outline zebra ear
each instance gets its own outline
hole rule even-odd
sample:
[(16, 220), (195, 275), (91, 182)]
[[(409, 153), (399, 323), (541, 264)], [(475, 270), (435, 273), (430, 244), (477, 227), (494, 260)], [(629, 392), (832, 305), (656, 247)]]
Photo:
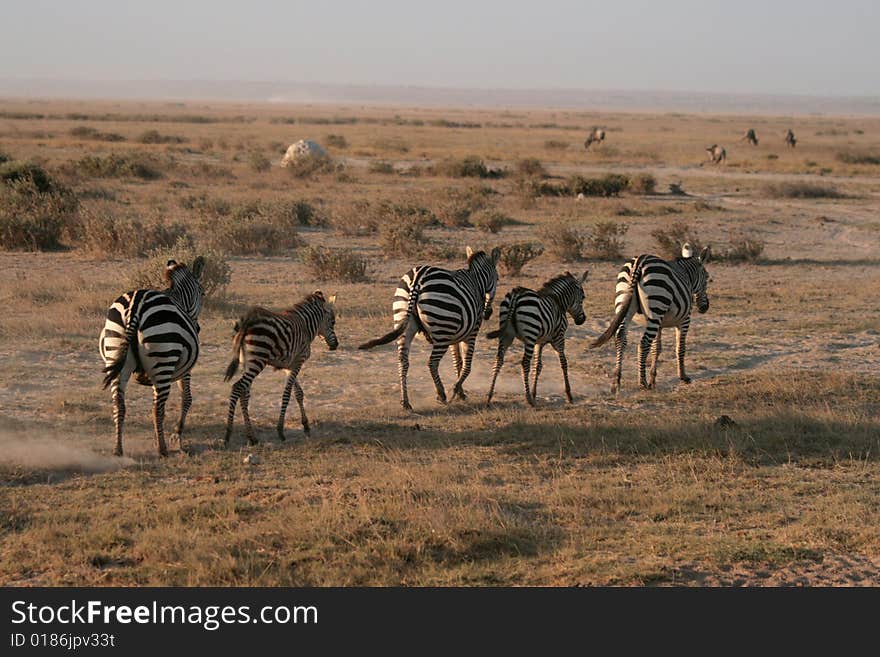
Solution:
[(589, 272), (589, 270), (585, 270), (580, 282), (582, 285), (587, 280)]
[(501, 250), (500, 247), (496, 247), (492, 249), (491, 253), (491, 257), (495, 266), (499, 262), (501, 254)]
[(201, 277), (205, 264), (205, 260), (203, 256), (197, 256), (193, 262), (191, 269), (193, 276), (198, 279)]
[(474, 252), (472, 248), (473, 247), (467, 246), (466, 249), (466, 255), (469, 260), (472, 256)]
[(710, 247), (708, 246), (701, 251), (699, 258), (700, 262), (703, 264), (707, 263), (710, 257)]
[(693, 253), (693, 249), (690, 243), (686, 241), (682, 246), (681, 254), (683, 258), (688, 258), (692, 257)]
[(321, 300), (325, 300), (324, 293), (320, 290), (315, 290), (313, 293), (314, 296), (321, 299)]
[(177, 261), (173, 259), (169, 259), (166, 264), (166, 269), (170, 269), (177, 265)]

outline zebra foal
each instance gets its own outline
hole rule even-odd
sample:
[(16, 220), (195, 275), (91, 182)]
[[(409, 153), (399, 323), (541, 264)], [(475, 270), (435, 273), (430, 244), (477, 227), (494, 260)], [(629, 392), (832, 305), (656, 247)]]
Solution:
[(230, 381), (242, 364), (244, 374), (232, 385), (229, 403), (225, 441), (228, 445), (232, 431), (236, 404), (240, 400), (249, 445), (257, 444), (249, 414), (250, 387), (253, 381), (267, 365), (287, 371), (287, 376), (277, 428), (278, 438), (285, 441), (284, 428), (285, 416), (292, 388), (300, 409), (303, 429), (306, 436), (311, 432), (304, 406), (304, 393), (298, 381), (299, 371), (311, 354), (311, 344), (317, 335), (322, 336), (331, 352), (339, 346), (335, 332), (335, 295), (326, 300), (322, 292), (316, 291), (291, 308), (278, 313), (261, 307), (252, 307), (235, 325), (232, 359), (225, 373), (224, 381)]
[[(538, 291), (517, 287), (510, 291), (501, 302), (499, 317), (499, 329), (486, 334), (489, 339), (499, 338), (499, 342), (492, 380), (487, 399), (487, 404), (491, 403), (497, 378), (503, 363), (505, 353), (516, 337), (524, 343), (524, 352), (522, 360), (522, 378), (527, 402), (534, 407), (536, 397), (538, 380), (542, 367), (542, 354), (544, 346), (550, 343), (558, 355), (563, 375), (567, 400), (571, 404), (572, 398), (568, 375), (567, 359), (564, 352), (566, 331), (568, 326), (567, 314), (571, 315), (577, 325), (583, 324), (586, 319), (583, 308), (584, 294), (583, 285), (589, 275), (586, 270), (580, 279), (568, 272), (547, 281)], [(529, 390), (530, 366), (535, 347), (538, 347), (533, 386)]]
[[(471, 369), (476, 338), (483, 320), (490, 318), (498, 281), (497, 266), (501, 252), (497, 247), (489, 254), (466, 247), (467, 265), (464, 269), (452, 270), (431, 266), (415, 267), (402, 277), (394, 298), (393, 307), (395, 328), (386, 335), (360, 345), (358, 349), (368, 349), (397, 340), (398, 349), (401, 402), (404, 409), (413, 410), (408, 398), (407, 383), (410, 345), (416, 334), (422, 334), (432, 346), (429, 367), (439, 401), (446, 404), (447, 398), (438, 370), (440, 361), (447, 350), (452, 350), (457, 376), (452, 398), (467, 398), (462, 386)], [(463, 359), (461, 351), (462, 343), (467, 348)]]
[[(629, 320), (646, 327), (638, 348), (639, 378), (640, 388), (655, 388), (658, 361), (661, 351), (661, 332), (663, 328), (675, 328), (678, 377), (683, 383), (691, 383), (685, 372), (686, 339), (689, 328), (692, 310), (695, 301), (698, 312), (705, 313), (710, 306), (707, 291), (709, 276), (705, 266), (709, 258), (709, 247), (705, 248), (698, 257), (694, 257), (691, 246), (686, 243), (682, 248), (682, 256), (670, 262), (653, 255), (641, 255), (626, 263), (619, 272), (616, 286), (615, 315), (608, 329), (591, 344), (591, 348), (600, 347), (614, 336), (616, 348), (616, 363), (611, 392), (619, 391), (623, 353), (627, 344), (626, 329)], [(646, 377), (646, 362), (650, 351), (652, 360), (649, 383)]]
[(125, 412), (125, 393), (131, 375), (135, 374), (137, 383), (152, 386), (154, 392), (153, 415), (156, 445), (160, 456), (167, 456), (164, 429), (165, 406), (172, 382), (178, 382), (182, 397), (181, 413), (174, 435), (179, 442), (192, 401), (190, 386), (190, 373), (199, 355), (198, 318), (202, 305), (203, 291), (199, 281), (204, 265), (202, 256), (195, 258), (191, 269), (173, 260), (167, 262), (165, 274), (170, 288), (164, 291), (143, 289), (127, 292), (116, 299), (108, 310), (104, 328), (99, 338), (99, 350), (105, 364), (103, 387), (112, 389), (116, 438), (115, 456), (123, 455), (122, 441)]

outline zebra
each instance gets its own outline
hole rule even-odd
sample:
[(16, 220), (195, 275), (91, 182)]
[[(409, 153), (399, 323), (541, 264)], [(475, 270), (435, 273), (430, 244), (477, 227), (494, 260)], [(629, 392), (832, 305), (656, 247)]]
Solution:
[[(516, 287), (507, 294), (500, 304), (499, 329), (486, 334), (489, 339), (499, 338), (499, 342), (492, 380), (487, 399), (487, 404), (491, 403), (497, 378), (503, 364), (504, 354), (516, 337), (524, 343), (524, 352), (522, 362), (522, 374), (526, 400), (531, 407), (535, 405), (538, 379), (542, 368), (542, 354), (545, 344), (550, 343), (558, 355), (563, 375), (566, 395), (569, 404), (573, 401), (569, 382), (567, 361), (564, 350), (565, 344), (565, 335), (568, 325), (566, 313), (570, 314), (577, 325), (582, 325), (586, 319), (583, 308), (584, 294), (583, 285), (589, 275), (587, 270), (580, 279), (567, 272), (548, 280), (537, 292), (523, 287)], [(533, 351), (537, 345), (537, 356), (533, 387), (529, 391), (529, 373)]]
[(584, 143), (585, 150), (589, 148), (593, 143), (600, 143), (604, 142), (606, 131), (597, 127), (589, 133)]
[[(484, 251), (475, 251), (467, 246), (467, 267), (455, 271), (433, 266), (416, 266), (401, 278), (393, 303), (395, 328), (386, 335), (360, 345), (358, 349), (368, 349), (397, 340), (398, 349), (401, 404), (405, 410), (412, 410), (407, 391), (407, 375), (409, 367), (409, 347), (415, 335), (421, 332), (432, 346), (429, 367), (439, 401), (446, 404), (447, 398), (438, 370), (440, 361), (447, 349), (451, 350), (458, 376), (453, 391), (453, 398), (467, 399), (462, 385), (470, 373), (476, 338), (482, 322), (490, 318), (498, 281), (497, 266), (501, 252), (496, 246), (488, 256)], [(467, 350), (462, 359), (461, 346), (463, 342)]]
[(116, 432), (115, 456), (122, 456), (123, 425), (125, 416), (125, 394), (129, 379), (133, 373), (137, 382), (143, 385), (152, 385), (154, 394), (153, 415), (156, 445), (160, 456), (167, 456), (164, 429), (165, 406), (172, 382), (177, 382), (182, 394), (181, 414), (172, 438), (179, 443), (192, 402), (190, 387), (190, 374), (199, 354), (198, 321), (203, 299), (203, 290), (199, 281), (204, 267), (204, 257), (198, 256), (190, 268), (172, 259), (167, 262), (165, 273), (169, 288), (163, 291), (140, 289), (128, 292), (117, 298), (108, 310), (104, 328), (99, 338), (99, 351), (105, 363), (103, 389), (110, 388), (114, 405), (113, 414)]
[(791, 148), (795, 147), (797, 141), (793, 132), (791, 129), (788, 129), (785, 138), (785, 143)]
[[(709, 307), (707, 292), (709, 276), (705, 266), (709, 258), (709, 247), (704, 248), (699, 257), (694, 257), (691, 245), (686, 243), (682, 248), (682, 255), (670, 263), (654, 255), (641, 255), (626, 263), (618, 274), (615, 301), (615, 316), (608, 329), (591, 344), (591, 348), (600, 347), (614, 335), (616, 348), (616, 364), (611, 391), (616, 393), (620, 386), (623, 352), (626, 346), (626, 324), (631, 319), (646, 328), (638, 347), (639, 381), (641, 389), (655, 388), (657, 367), (661, 349), (661, 329), (667, 327), (676, 327), (676, 350), (679, 380), (689, 384), (691, 380), (686, 374), (684, 365), (686, 342), (694, 299), (699, 313), (705, 313)], [(652, 358), (649, 384), (646, 378), (646, 362), (649, 350)]]
[(224, 444), (229, 443), (232, 431), (236, 404), (240, 400), (248, 442), (252, 445), (257, 443), (250, 419), (248, 407), (251, 383), (267, 365), (287, 371), (287, 379), (283, 393), (277, 431), (279, 440), (285, 441), (284, 424), (292, 388), (300, 409), (302, 426), (306, 436), (310, 436), (310, 426), (304, 407), (303, 391), (297, 379), (301, 368), (310, 355), (312, 341), (320, 334), (331, 351), (336, 350), (339, 344), (335, 332), (335, 294), (326, 300), (321, 291), (315, 291), (291, 308), (278, 312), (254, 306), (236, 322), (231, 361), (226, 370), (224, 380), (228, 382), (237, 372), (240, 364), (244, 366), (244, 373), (232, 386), (229, 403)]
[(722, 147), (714, 143), (713, 145), (705, 149), (709, 157), (709, 161), (715, 164), (721, 163), (721, 162), (726, 160), (726, 150)]
[(740, 141), (747, 141), (754, 146), (757, 146), (759, 142), (754, 129), (750, 127), (746, 132), (740, 139)]

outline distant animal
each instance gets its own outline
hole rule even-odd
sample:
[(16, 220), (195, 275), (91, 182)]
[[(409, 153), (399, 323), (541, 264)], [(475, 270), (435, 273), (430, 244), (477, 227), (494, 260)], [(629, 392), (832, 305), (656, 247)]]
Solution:
[(600, 143), (604, 141), (606, 133), (606, 131), (597, 127), (592, 130), (588, 135), (584, 143), (585, 149), (589, 149), (590, 146), (594, 143)]
[[(655, 387), (657, 366), (661, 350), (661, 332), (663, 328), (675, 328), (678, 377), (684, 384), (691, 381), (685, 371), (686, 338), (689, 328), (694, 300), (700, 313), (705, 313), (710, 306), (707, 291), (709, 276), (705, 266), (709, 259), (709, 247), (705, 248), (698, 257), (693, 257), (691, 245), (686, 243), (682, 248), (682, 256), (668, 262), (654, 255), (641, 255), (626, 263), (618, 273), (615, 301), (615, 315), (608, 329), (591, 344), (591, 348), (600, 347), (614, 335), (616, 348), (616, 366), (613, 377), (612, 392), (619, 391), (623, 353), (627, 344), (626, 331), (629, 320), (646, 327), (638, 348), (639, 380), (640, 387), (647, 389)], [(646, 362), (649, 351), (652, 359), (649, 383), (646, 377)]]
[(277, 431), (279, 440), (285, 441), (284, 424), (292, 388), (300, 409), (302, 426), (306, 436), (310, 435), (310, 426), (304, 407), (304, 394), (298, 380), (299, 372), (311, 353), (311, 344), (318, 334), (322, 337), (331, 351), (338, 349), (338, 340), (335, 333), (335, 295), (326, 300), (321, 291), (316, 291), (286, 311), (276, 312), (260, 307), (253, 307), (235, 324), (231, 359), (223, 381), (230, 381), (242, 365), (244, 373), (232, 386), (229, 403), (225, 441), (228, 445), (232, 431), (236, 404), (240, 399), (248, 443), (252, 445), (257, 443), (249, 415), (250, 388), (253, 381), (267, 365), (283, 370), (288, 374), (282, 396)]
[(167, 263), (165, 275), (170, 288), (163, 291), (140, 289), (128, 292), (117, 298), (109, 308), (104, 327), (99, 338), (99, 350), (105, 364), (103, 387), (111, 389), (116, 437), (115, 455), (122, 456), (123, 427), (126, 409), (125, 394), (129, 378), (134, 374), (138, 383), (152, 386), (154, 392), (153, 415), (156, 445), (160, 456), (167, 456), (164, 429), (165, 406), (172, 382), (178, 382), (182, 396), (181, 414), (173, 437), (179, 442), (192, 401), (190, 386), (190, 373), (199, 355), (198, 319), (202, 305), (203, 291), (199, 281), (204, 267), (204, 258), (197, 257), (190, 268), (171, 259)]
[[(467, 267), (455, 271), (433, 266), (416, 266), (401, 278), (393, 301), (394, 329), (386, 335), (360, 345), (358, 349), (368, 349), (397, 340), (398, 350), (401, 403), (404, 409), (413, 410), (408, 398), (407, 383), (410, 344), (417, 333), (423, 335), (432, 346), (429, 367), (439, 401), (446, 404), (447, 398), (438, 370), (440, 361), (447, 350), (451, 349), (457, 373), (457, 379), (453, 389), (453, 398), (465, 399), (464, 383), (470, 372), (476, 339), (483, 320), (490, 318), (498, 281), (497, 266), (501, 253), (500, 248), (494, 248), (490, 254), (467, 247)], [(461, 351), (462, 344), (467, 349), (463, 359)]]
[(295, 162), (311, 158), (328, 158), (327, 153), (325, 149), (316, 142), (309, 140), (300, 140), (290, 145), (282, 159), (281, 164), (282, 167), (287, 167)]
[(713, 145), (705, 149), (709, 157), (709, 161), (715, 164), (721, 163), (726, 160), (726, 150), (722, 147), (714, 143)]
[[(550, 343), (559, 356), (567, 399), (570, 404), (572, 400), (565, 349), (565, 336), (568, 325), (567, 314), (571, 315), (577, 325), (583, 324), (586, 319), (583, 308), (584, 294), (583, 285), (589, 275), (586, 270), (582, 277), (575, 277), (569, 272), (550, 279), (537, 291), (522, 287), (516, 287), (505, 296), (500, 305), (499, 329), (486, 334), (489, 339), (499, 339), (498, 347), (491, 385), (488, 393), (487, 404), (491, 403), (497, 378), (503, 364), (505, 352), (516, 338), (523, 342), (522, 376), (527, 404), (534, 406), (537, 393), (537, 386), (542, 366), (542, 354), (544, 346)], [(529, 384), (531, 360), (536, 346), (537, 352), (534, 381), (530, 392)]]
[(788, 129), (785, 138), (785, 143), (791, 148), (795, 147), (797, 141), (793, 132), (791, 129)]
[(752, 145), (757, 146), (759, 142), (754, 129), (750, 128), (746, 132), (740, 140), (742, 141), (745, 140), (752, 144)]

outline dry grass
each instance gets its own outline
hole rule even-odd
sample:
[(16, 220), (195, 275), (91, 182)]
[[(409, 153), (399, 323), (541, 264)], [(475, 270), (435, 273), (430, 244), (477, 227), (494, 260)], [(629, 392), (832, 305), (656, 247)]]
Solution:
[[(116, 222), (140, 222), (140, 229), (114, 237), (104, 229), (133, 225), (100, 220), (90, 242), (62, 242), (70, 250), (51, 253), (0, 253), (0, 300), (8, 310), (0, 319), (0, 579), (9, 584), (515, 585), (636, 584), (880, 584), (880, 497), (877, 493), (880, 377), (876, 195), (880, 190), (868, 163), (841, 162), (837, 153), (854, 151), (835, 130), (859, 135), (858, 153), (879, 152), (880, 120), (799, 117), (796, 153), (762, 140), (760, 155), (734, 145), (743, 117), (535, 111), (515, 115), (481, 110), (248, 106), (180, 107), (134, 103), (0, 102), (5, 152), (13, 160), (35, 162), (79, 198), (81, 216), (99, 207)], [(567, 267), (543, 237), (570, 228), (579, 258), (598, 225), (618, 226), (622, 215), (628, 227), (618, 261), (589, 263), (584, 326), (570, 326), (567, 346), (575, 403), (565, 404), (556, 358), (547, 350), (537, 409), (523, 407), (517, 344), (500, 376), (495, 407), (482, 406), (496, 345), (479, 335), (467, 402), (435, 406), (424, 342), (414, 342), (409, 379), (417, 417), (399, 410), (394, 345), (362, 353), (354, 345), (389, 331), (396, 280), (414, 264), (464, 265), (464, 248), (504, 247), (498, 299), (516, 284), (534, 288)], [(192, 454), (159, 461), (152, 450), (149, 390), (129, 387), (125, 460), (113, 460), (110, 401), (101, 390), (96, 341), (108, 303), (138, 280), (155, 285), (167, 258), (189, 261), (213, 240), (222, 251), (210, 252), (212, 295), (200, 321), (203, 348), (193, 381), (194, 405), (185, 439)], [(709, 264), (711, 310), (694, 318), (687, 348), (691, 386), (677, 385), (671, 334), (664, 339), (656, 392), (635, 389), (635, 347), (640, 330), (633, 326), (620, 396), (607, 394), (614, 349), (586, 349), (611, 318), (619, 262), (638, 253), (658, 252), (657, 231), (675, 256), (684, 237), (748, 257)], [(261, 438), (261, 466), (244, 465), (242, 436), (220, 448), (229, 386), (222, 381), (234, 319), (249, 305), (287, 308), (318, 287), (337, 294), (339, 349), (331, 353), (317, 340), (301, 378), (314, 429), (313, 439), (298, 438), (295, 404), (288, 415), (288, 443), (273, 440), (283, 375), (267, 371), (255, 384), (250, 407)], [(291, 124), (306, 137), (337, 136), (334, 166), (297, 178), (277, 166), (261, 171), (247, 154), (276, 152), (291, 142)], [(562, 189), (568, 179), (599, 180), (617, 171), (630, 172), (630, 187), (615, 198), (523, 193), (519, 178)], [(308, 263), (311, 251), (369, 265), (369, 281)], [(153, 225), (186, 227), (187, 238), (140, 258)], [(599, 150), (584, 153), (578, 131), (593, 125), (618, 125)], [(767, 184), (832, 187), (839, 196), (768, 195)], [(729, 143), (727, 168), (699, 167), (706, 143)], [(489, 178), (451, 177), (439, 165), (445, 162), (482, 164)], [(147, 129), (187, 139), (187, 144), (138, 144)], [(657, 190), (680, 183), (689, 196), (649, 194), (639, 175), (654, 177)], [(792, 117), (761, 117), (761, 133), (784, 133)], [(113, 143), (69, 131), (85, 124), (126, 139)], [(416, 175), (372, 175), (367, 168), (375, 159)], [(536, 156), (522, 176), (491, 177)], [(492, 235), (496, 215), (517, 219)], [(447, 356), (440, 371), (448, 386), (454, 373)], [(139, 163), (162, 175), (137, 176)], [(715, 426), (722, 413), (736, 424)], [(180, 403), (173, 392), (169, 419)]]

